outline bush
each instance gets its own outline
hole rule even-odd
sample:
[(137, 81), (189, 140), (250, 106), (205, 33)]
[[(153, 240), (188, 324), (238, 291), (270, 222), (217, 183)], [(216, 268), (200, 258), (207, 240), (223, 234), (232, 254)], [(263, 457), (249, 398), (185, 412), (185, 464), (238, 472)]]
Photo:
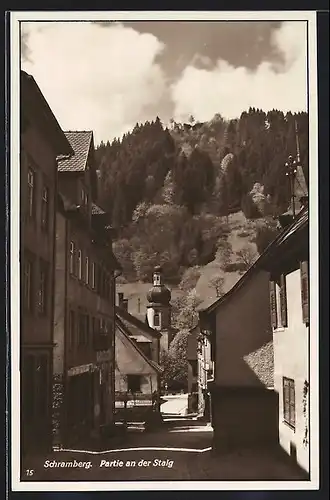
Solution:
[(252, 234), (248, 231), (244, 230), (239, 232), (238, 231), (237, 236), (242, 237), (248, 237)]
[(260, 218), (261, 214), (257, 206), (254, 202), (249, 194), (246, 194), (242, 199), (241, 205), (243, 213), (247, 219), (253, 219)]
[(279, 232), (275, 227), (271, 227), (267, 225), (263, 225), (258, 227), (256, 232), (255, 243), (259, 254), (263, 253), (270, 243), (275, 239)]
[(246, 270), (246, 264), (242, 262), (231, 262), (233, 263), (228, 263), (223, 266), (223, 270), (226, 272), (241, 272)]
[(186, 270), (184, 274), (180, 283), (179, 288), (184, 291), (189, 291), (195, 287), (199, 279), (201, 274), (200, 269), (196, 266)]

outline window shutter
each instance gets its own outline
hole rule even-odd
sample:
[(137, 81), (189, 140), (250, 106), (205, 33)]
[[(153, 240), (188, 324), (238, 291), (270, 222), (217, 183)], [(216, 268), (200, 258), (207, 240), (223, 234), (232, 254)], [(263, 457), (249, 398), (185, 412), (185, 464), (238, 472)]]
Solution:
[(300, 263), (301, 285), (301, 291), (302, 313), (303, 321), (305, 324), (309, 323), (309, 286), (308, 265), (308, 261), (304, 261)]
[(276, 286), (274, 281), (270, 281), (270, 300), (271, 320), (271, 324), (273, 328), (277, 328), (277, 315), (276, 296)]
[(290, 381), (289, 390), (290, 390), (289, 397), (289, 422), (292, 427), (295, 427), (295, 390), (294, 381)]
[(290, 415), (290, 390), (288, 380), (285, 378), (283, 378), (283, 412), (284, 420), (289, 423)]
[(288, 322), (287, 313), (287, 303), (286, 282), (286, 278), (284, 274), (282, 274), (280, 278), (280, 298), (281, 318), (281, 326), (283, 327), (287, 327)]

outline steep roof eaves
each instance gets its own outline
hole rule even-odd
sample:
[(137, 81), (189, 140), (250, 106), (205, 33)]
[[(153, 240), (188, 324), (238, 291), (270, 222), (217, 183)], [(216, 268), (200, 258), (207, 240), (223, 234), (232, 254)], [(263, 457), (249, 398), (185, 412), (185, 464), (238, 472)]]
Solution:
[(163, 371), (163, 368), (155, 362), (149, 359), (139, 348), (137, 344), (132, 340), (130, 336), (132, 335), (130, 331), (117, 315), (116, 316), (116, 325), (120, 330), (121, 332), (129, 342), (144, 360), (155, 370), (160, 373), (164, 372)]
[(88, 157), (90, 149), (93, 139), (93, 131), (66, 131), (65, 135), (69, 142), (75, 154), (71, 158), (59, 159), (58, 164), (58, 172), (81, 172), (85, 171)]
[(133, 330), (133, 334), (141, 334), (141, 331), (146, 333), (154, 338), (160, 338), (161, 336), (160, 332), (152, 328), (122, 308), (116, 306), (116, 313), (125, 324), (129, 328)]

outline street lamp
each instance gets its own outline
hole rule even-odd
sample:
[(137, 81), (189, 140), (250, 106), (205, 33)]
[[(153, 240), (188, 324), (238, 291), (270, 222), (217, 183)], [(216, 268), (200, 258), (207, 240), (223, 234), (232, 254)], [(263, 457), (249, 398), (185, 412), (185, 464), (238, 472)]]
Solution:
[(290, 184), (290, 195), (292, 203), (293, 218), (295, 218), (295, 201), (294, 184), (295, 178), (297, 171), (297, 166), (298, 164), (296, 160), (291, 155), (288, 157), (288, 161), (285, 164), (286, 170), (286, 174), (289, 178)]

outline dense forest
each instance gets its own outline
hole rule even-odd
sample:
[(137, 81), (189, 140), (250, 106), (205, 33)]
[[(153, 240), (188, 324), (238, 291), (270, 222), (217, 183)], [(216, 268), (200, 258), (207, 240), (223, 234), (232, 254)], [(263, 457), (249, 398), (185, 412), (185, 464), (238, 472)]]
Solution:
[(124, 266), (124, 274), (127, 279), (149, 280), (153, 265), (161, 263), (169, 281), (178, 279), (186, 268), (207, 263), (213, 259), (219, 243), (224, 238), (228, 229), (223, 221), (229, 213), (242, 210), (247, 218), (252, 219), (271, 215), (276, 216), (287, 209), (289, 202), (289, 187), (285, 169), (285, 163), (289, 155), (296, 155), (295, 121), (298, 125), (301, 161), (308, 179), (308, 117), (307, 113), (291, 114), (276, 110), (266, 113), (259, 109), (251, 108), (237, 119), (226, 121), (218, 113), (210, 122), (198, 123), (192, 115), (188, 123), (181, 124), (171, 120), (170, 127), (164, 127), (158, 117), (154, 121), (136, 125), (131, 132), (112, 142), (101, 143), (96, 150), (97, 167), (99, 171), (100, 205), (111, 214), (112, 224), (117, 230), (117, 238), (114, 244), (114, 249)]

